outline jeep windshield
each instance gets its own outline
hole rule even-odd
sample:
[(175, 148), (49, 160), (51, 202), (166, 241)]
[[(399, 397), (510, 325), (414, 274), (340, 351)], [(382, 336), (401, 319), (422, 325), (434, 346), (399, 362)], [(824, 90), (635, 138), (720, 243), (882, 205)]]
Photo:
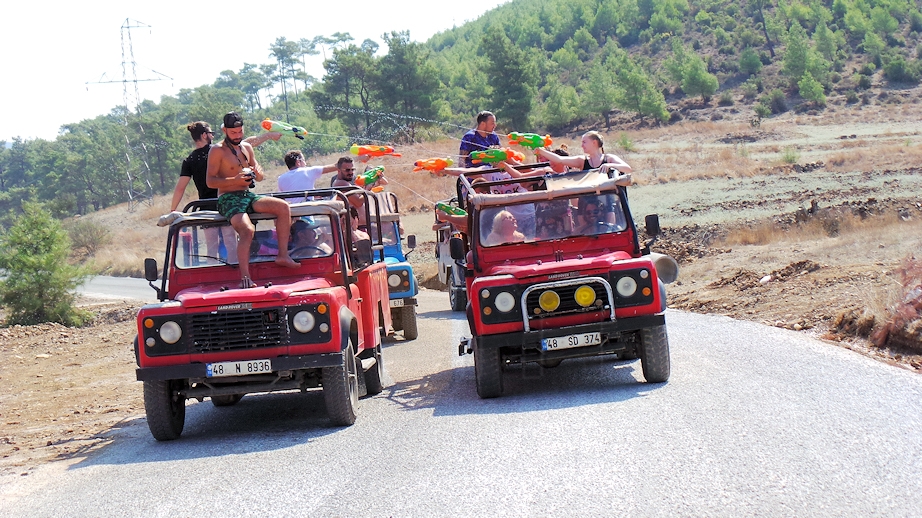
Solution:
[[(211, 221), (193, 220), (188, 224), (180, 226), (177, 232), (178, 242), (175, 257), (176, 267), (180, 269), (190, 269), (237, 263), (237, 238), (236, 233), (227, 221)], [(293, 218), (290, 241), (288, 247), (290, 255), (294, 260), (322, 257), (327, 257), (333, 254), (335, 245), (330, 215), (321, 214)], [(274, 219), (254, 219), (253, 223), (256, 230), (249, 251), (250, 263), (269, 262), (274, 261), (278, 252), (278, 241)]]
[(614, 192), (599, 194), (593, 193), (558, 199), (483, 207), (478, 214), (479, 233), (483, 247), (493, 247), (519, 242), (529, 243), (583, 236), (594, 236), (624, 231), (627, 227), (627, 220), (618, 194)]
[[(513, 243), (531, 243), (586, 236), (596, 236), (621, 232), (627, 229), (629, 217), (623, 206), (621, 189), (609, 177), (593, 172), (552, 177), (532, 178), (482, 183), (473, 189), (481, 191), (471, 197), (471, 201), (477, 209), (475, 213), (480, 245), (488, 248)], [(504, 189), (511, 181), (518, 190), (512, 192)]]

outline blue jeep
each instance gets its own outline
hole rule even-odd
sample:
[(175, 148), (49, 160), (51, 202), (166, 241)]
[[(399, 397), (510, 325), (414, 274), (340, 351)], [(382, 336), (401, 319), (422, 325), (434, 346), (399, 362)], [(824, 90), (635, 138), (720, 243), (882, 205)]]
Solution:
[(384, 246), (385, 262), (387, 270), (390, 305), (394, 331), (403, 331), (404, 339), (411, 340), (418, 338), (416, 311), (417, 302), (416, 296), (419, 290), (413, 269), (406, 257), (416, 246), (416, 235), (406, 236), (406, 252), (403, 248), (399, 209), (396, 194), (389, 192), (374, 193), (380, 205), (380, 214), (382, 229), (382, 241)]

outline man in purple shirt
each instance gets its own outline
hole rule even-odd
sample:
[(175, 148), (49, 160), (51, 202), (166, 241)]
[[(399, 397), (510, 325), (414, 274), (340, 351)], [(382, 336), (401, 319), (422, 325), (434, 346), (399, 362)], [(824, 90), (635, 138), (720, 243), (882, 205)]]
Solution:
[(498, 147), (500, 143), (499, 137), (494, 132), (496, 125), (496, 118), (494, 114), (488, 111), (483, 111), (477, 114), (476, 120), (477, 124), (476, 128), (469, 131), (462, 137), (459, 152), (460, 157), (464, 160), (465, 167), (475, 167), (469, 156), (472, 151), (478, 151), (487, 149), (493, 147)]

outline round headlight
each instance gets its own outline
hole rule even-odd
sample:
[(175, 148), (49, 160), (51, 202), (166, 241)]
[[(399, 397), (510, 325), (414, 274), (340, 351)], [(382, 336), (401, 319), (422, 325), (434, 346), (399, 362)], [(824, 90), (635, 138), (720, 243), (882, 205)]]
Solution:
[(551, 312), (557, 309), (560, 304), (560, 298), (558, 294), (550, 289), (540, 294), (538, 301), (540, 308), (547, 312)]
[(400, 285), (401, 281), (400, 276), (396, 274), (392, 274), (388, 276), (388, 282), (389, 286), (393, 287), (397, 287)]
[(159, 332), (161, 339), (168, 344), (174, 344), (179, 341), (182, 336), (182, 330), (179, 324), (174, 321), (168, 321), (161, 325)]
[(582, 307), (587, 307), (591, 305), (595, 302), (596, 298), (595, 291), (590, 287), (585, 285), (580, 287), (575, 291), (574, 296), (575, 301)]
[(513, 309), (515, 305), (515, 299), (510, 293), (506, 292), (500, 292), (496, 297), (494, 302), (496, 309), (502, 312), (507, 313)]
[(616, 289), (619, 295), (623, 297), (629, 297), (635, 294), (637, 288), (637, 284), (635, 280), (631, 277), (623, 277), (619, 279), (616, 285)]
[(300, 311), (294, 315), (292, 321), (293, 325), (296, 330), (301, 333), (308, 333), (313, 329), (316, 321), (311, 312), (307, 311)]

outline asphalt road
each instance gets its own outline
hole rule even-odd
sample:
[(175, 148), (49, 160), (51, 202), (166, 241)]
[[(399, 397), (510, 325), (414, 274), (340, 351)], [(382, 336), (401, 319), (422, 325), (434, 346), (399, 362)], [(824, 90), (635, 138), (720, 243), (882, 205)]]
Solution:
[(209, 402), (189, 404), (185, 431), (178, 442), (156, 443), (141, 418), (111, 432), (114, 440), (99, 453), (68, 465), (61, 461), (26, 475), (0, 478), (0, 515), (5, 516), (420, 516), (742, 516), (919, 516), (922, 498), (922, 376), (789, 331), (718, 317), (670, 311), (667, 318), (672, 354), (672, 378), (664, 385), (641, 384), (640, 363), (602, 359), (568, 360), (555, 369), (530, 368), (507, 371), (505, 396), (481, 401), (475, 394), (472, 356), (457, 357), (457, 339), (468, 331), (461, 314), (448, 311), (447, 294), (427, 291), (420, 295), (420, 339), (387, 343), (384, 355), (389, 380), (384, 393), (360, 401), (358, 422), (348, 429), (328, 426), (320, 392), (247, 396), (235, 407), (215, 408)]
[[(77, 288), (78, 293), (98, 298), (129, 299), (134, 299), (147, 302), (157, 302), (156, 292), (145, 279), (126, 277), (94, 276), (89, 278), (86, 282)], [(153, 284), (159, 288), (160, 280)]]

